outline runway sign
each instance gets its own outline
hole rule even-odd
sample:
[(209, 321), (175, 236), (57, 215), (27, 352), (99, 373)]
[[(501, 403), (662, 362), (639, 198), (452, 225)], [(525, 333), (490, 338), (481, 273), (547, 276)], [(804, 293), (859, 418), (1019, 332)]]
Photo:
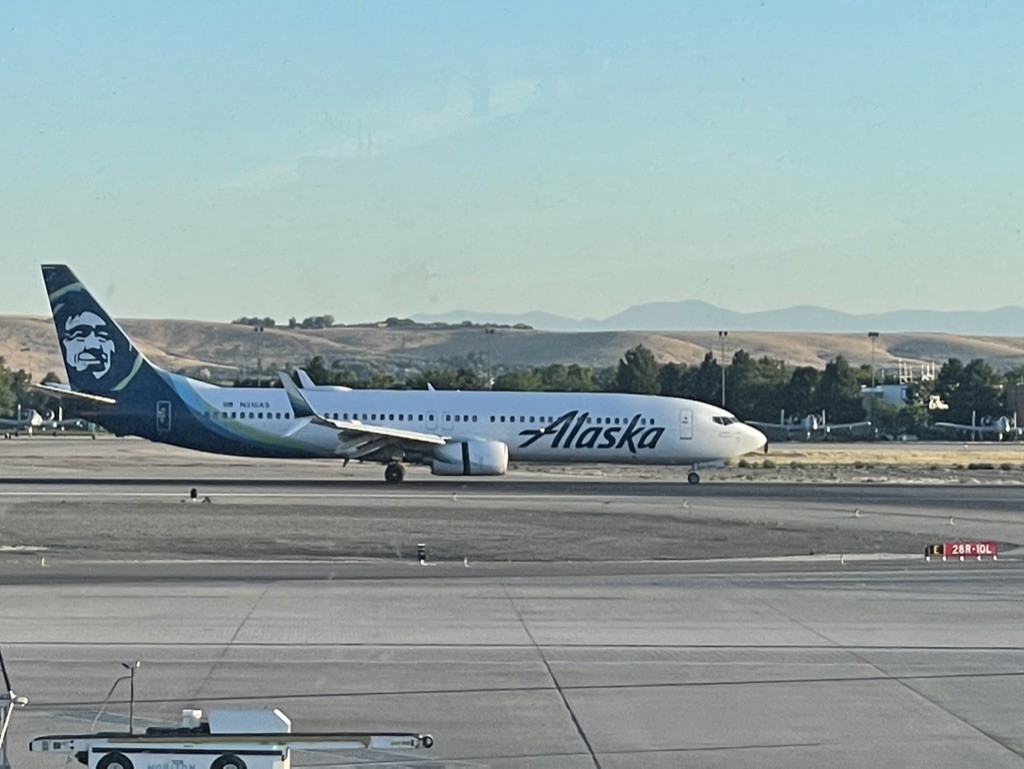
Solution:
[(949, 542), (926, 545), (925, 554), (926, 561), (936, 557), (945, 560), (952, 557), (961, 560), (967, 558), (975, 558), (980, 560), (984, 557), (990, 557), (996, 560), (998, 553), (998, 547), (996, 542), (967, 541), (969, 542)]

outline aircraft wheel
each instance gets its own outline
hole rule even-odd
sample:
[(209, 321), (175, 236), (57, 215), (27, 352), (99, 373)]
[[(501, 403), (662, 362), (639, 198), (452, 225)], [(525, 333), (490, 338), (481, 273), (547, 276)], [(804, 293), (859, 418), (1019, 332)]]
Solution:
[(102, 757), (96, 764), (96, 769), (133, 769), (133, 763), (124, 755), (117, 752), (112, 752)]
[(428, 749), (432, 748), (434, 744), (434, 740), (432, 736), (428, 734), (429, 735), (421, 735), (420, 737), (421, 743), (424, 748)]
[(688, 474), (687, 479), (689, 484), (694, 485), (698, 484), (700, 481), (700, 476), (696, 471), (692, 471)]
[(393, 461), (386, 466), (384, 475), (386, 483), (393, 484), (397, 484), (402, 482), (405, 477), (405, 469), (403, 465)]
[(225, 754), (218, 757), (211, 765), (211, 769), (246, 769), (246, 765), (244, 761), (236, 755), (230, 754)]

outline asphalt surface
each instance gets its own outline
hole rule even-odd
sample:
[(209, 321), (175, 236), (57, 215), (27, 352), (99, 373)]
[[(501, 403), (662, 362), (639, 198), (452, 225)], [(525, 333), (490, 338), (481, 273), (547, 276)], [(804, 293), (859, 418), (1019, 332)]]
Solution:
[[(11, 756), (15, 769), (55, 766), (63, 757), (27, 753), (26, 742), (36, 735), (124, 728), (127, 710), (124, 683), (102, 704), (124, 661), (143, 660), (136, 679), (138, 726), (175, 723), (182, 707), (281, 707), (302, 730), (432, 732), (438, 743), (429, 751), (296, 757), (294, 764), (459, 767), (848, 767), (1021, 766), (1024, 762), (1024, 648), (1019, 587), (1024, 565), (1009, 548), (1024, 539), (1019, 487), (715, 484), (516, 476), (482, 483), (423, 481), (392, 488), (376, 481), (376, 468), (350, 468), (351, 477), (324, 482), (311, 467), (228, 462), (119, 444), (109, 458), (101, 445), (54, 467), (62, 449), (35, 441), (7, 451), (0, 484), (0, 635), (15, 689), (32, 700), (13, 722)], [(920, 553), (929, 540), (994, 539), (1005, 548), (998, 561), (925, 562)], [(417, 543), (428, 544), (428, 563), (417, 561)]]

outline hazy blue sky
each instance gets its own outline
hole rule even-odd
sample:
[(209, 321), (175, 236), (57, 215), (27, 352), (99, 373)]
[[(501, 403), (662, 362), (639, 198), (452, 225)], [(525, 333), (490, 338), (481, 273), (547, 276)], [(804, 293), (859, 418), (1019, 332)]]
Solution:
[(697, 298), (739, 311), (809, 303), (862, 312), (908, 307), (987, 308), (1024, 302), (1024, 195), (1024, 2), (905, 0), (623, 3), (559, 2), (416, 2), (3, 3), (0, 19), (0, 313), (47, 313), (38, 263), (66, 260), (118, 316), (229, 319), (240, 314), (303, 315), (329, 313), (346, 322), (462, 308), (604, 317), (637, 302)]

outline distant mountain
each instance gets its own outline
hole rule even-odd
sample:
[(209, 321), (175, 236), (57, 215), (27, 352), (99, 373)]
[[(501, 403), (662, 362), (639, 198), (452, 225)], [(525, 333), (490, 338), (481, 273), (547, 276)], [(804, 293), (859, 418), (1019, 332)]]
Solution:
[(538, 329), (554, 331), (701, 331), (714, 330), (804, 333), (864, 333), (871, 331), (890, 333), (912, 332), (999, 336), (1024, 336), (1024, 307), (1012, 306), (980, 311), (900, 310), (883, 313), (851, 314), (811, 305), (745, 313), (724, 309), (702, 301), (687, 300), (678, 302), (660, 302), (637, 305), (602, 320), (569, 318), (544, 312), (532, 312), (515, 315), (460, 310), (438, 315), (422, 314), (412, 316), (415, 321), (426, 323), (458, 323), (463, 322), (509, 324), (524, 323)]

